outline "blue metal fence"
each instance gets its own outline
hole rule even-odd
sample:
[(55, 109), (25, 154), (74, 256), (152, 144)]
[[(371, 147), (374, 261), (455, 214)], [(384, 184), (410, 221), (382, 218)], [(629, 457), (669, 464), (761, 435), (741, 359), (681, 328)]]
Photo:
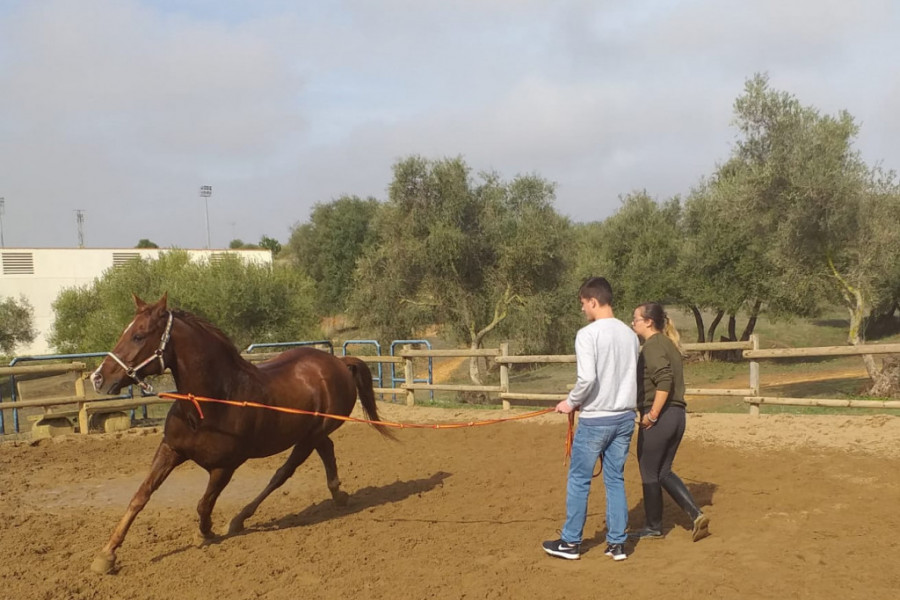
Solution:
[(329, 352), (333, 355), (334, 351), (333, 343), (329, 340), (321, 340), (317, 341), (301, 341), (285, 342), (263, 343), (254, 343), (249, 345), (245, 351), (247, 353), (252, 353), (255, 349), (276, 348), (285, 348), (311, 346), (326, 346), (329, 348)]
[[(365, 346), (371, 346), (375, 348), (377, 356), (381, 356), (381, 346), (379, 342), (375, 340), (348, 340), (342, 343), (342, 353), (345, 357), (347, 354), (347, 347), (352, 345)], [(383, 370), (381, 362), (377, 363), (377, 377), (373, 377), (373, 382), (377, 382), (379, 387), (383, 387)]]

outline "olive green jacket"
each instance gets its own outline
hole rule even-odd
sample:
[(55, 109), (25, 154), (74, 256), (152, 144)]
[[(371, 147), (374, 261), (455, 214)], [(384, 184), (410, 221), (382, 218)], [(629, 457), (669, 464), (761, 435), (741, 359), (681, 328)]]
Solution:
[(638, 364), (638, 401), (642, 414), (650, 410), (653, 404), (656, 390), (669, 391), (666, 405), (673, 405), (686, 406), (682, 355), (674, 343), (662, 333), (657, 333), (645, 341), (642, 347)]

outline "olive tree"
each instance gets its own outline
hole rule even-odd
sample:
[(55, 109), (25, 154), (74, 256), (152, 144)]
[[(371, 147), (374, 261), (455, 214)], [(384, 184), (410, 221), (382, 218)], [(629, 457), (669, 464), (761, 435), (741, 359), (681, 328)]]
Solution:
[[(823, 295), (815, 280), (808, 278), (795, 278), (793, 272), (785, 272), (770, 253), (771, 238), (752, 225), (755, 188), (750, 169), (736, 157), (720, 167), (712, 178), (701, 182), (687, 198), (682, 215), (681, 227), (683, 238), (679, 262), (678, 279), (683, 302), (694, 314), (699, 341), (716, 341), (715, 334), (718, 325), (727, 314), (728, 334), (725, 339), (733, 341), (746, 341), (752, 333), (759, 316), (765, 309), (771, 318), (814, 315), (822, 304)], [(705, 332), (701, 309), (712, 309), (714, 316)], [(739, 313), (746, 314), (748, 319), (742, 333), (738, 335), (736, 326)]]
[[(744, 94), (735, 101), (736, 121), (740, 134), (735, 154), (746, 166), (753, 193), (746, 195), (747, 225), (756, 235), (767, 236), (771, 259), (780, 269), (783, 284), (812, 291), (819, 288), (846, 307), (850, 320), (848, 339), (851, 344), (862, 344), (865, 321), (875, 306), (888, 301), (895, 280), (897, 249), (900, 245), (900, 214), (896, 211), (897, 183), (894, 174), (867, 167), (853, 145), (859, 129), (852, 116), (845, 111), (825, 116), (813, 107), (803, 105), (793, 95), (771, 89), (765, 76), (757, 75), (746, 83)], [(872, 356), (863, 358), (870, 376), (875, 380), (879, 371)]]
[(56, 314), (49, 342), (63, 352), (100, 351), (110, 349), (133, 315), (132, 292), (146, 299), (155, 299), (168, 292), (171, 305), (198, 314), (221, 328), (240, 348), (252, 342), (292, 341), (319, 337), (317, 317), (313, 310), (312, 282), (294, 269), (277, 266), (246, 263), (236, 256), (226, 255), (213, 262), (192, 262), (184, 251), (162, 252), (157, 260), (136, 258), (121, 266), (111, 268), (90, 285), (66, 289), (59, 294), (53, 306)]
[(589, 276), (602, 276), (607, 278), (613, 287), (616, 312), (628, 319), (635, 306), (646, 301), (675, 302), (679, 299), (679, 286), (677, 268), (681, 235), (679, 230), (680, 200), (676, 197), (660, 204), (651, 198), (645, 190), (624, 196), (617, 211), (602, 222), (581, 227), (577, 255), (578, 278), (582, 280)]
[(315, 282), (316, 306), (322, 315), (334, 315), (345, 310), (353, 282), (353, 275), (358, 259), (365, 251), (371, 240), (370, 225), (380, 205), (373, 197), (363, 200), (355, 196), (344, 196), (329, 203), (317, 204), (311, 212), (308, 222), (294, 226), (285, 251), (293, 265), (308, 275)]
[[(462, 158), (432, 160), (413, 156), (396, 163), (387, 201), (373, 219), (374, 246), (358, 261), (349, 312), (363, 325), (375, 329), (381, 337), (409, 337), (430, 324), (442, 324), (452, 337), (473, 349), (482, 348), (486, 337), (500, 332), (531, 331), (526, 343), (533, 347), (542, 346), (559, 333), (555, 318), (564, 311), (556, 293), (566, 274), (565, 239), (570, 229), (569, 222), (554, 211), (554, 186), (535, 175), (519, 176), (506, 183), (495, 173), (481, 173), (474, 179)], [(474, 382), (481, 382), (480, 362), (472, 359), (469, 374)]]
[(0, 301), (0, 351), (8, 355), (13, 354), (18, 345), (33, 342), (36, 335), (34, 327), (34, 313), (33, 308), (29, 302), (23, 295), (17, 299), (8, 297)]

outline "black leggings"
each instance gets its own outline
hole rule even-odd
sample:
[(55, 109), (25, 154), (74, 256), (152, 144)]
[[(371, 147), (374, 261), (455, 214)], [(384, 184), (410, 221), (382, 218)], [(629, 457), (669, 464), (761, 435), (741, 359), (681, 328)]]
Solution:
[(672, 472), (672, 466), (676, 453), (684, 434), (686, 419), (684, 407), (673, 405), (666, 405), (660, 415), (657, 422), (649, 429), (639, 429), (637, 451), (642, 482), (646, 484), (658, 483)]

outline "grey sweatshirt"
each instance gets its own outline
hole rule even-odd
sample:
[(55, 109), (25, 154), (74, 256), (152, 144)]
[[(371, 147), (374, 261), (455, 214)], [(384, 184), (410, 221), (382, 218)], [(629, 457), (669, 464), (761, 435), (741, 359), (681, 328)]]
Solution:
[(639, 342), (637, 336), (627, 325), (615, 318), (606, 318), (593, 321), (578, 331), (575, 342), (577, 365), (577, 380), (567, 399), (570, 405), (581, 410), (580, 419), (615, 416), (636, 409), (637, 393), (637, 366), (639, 351)]

